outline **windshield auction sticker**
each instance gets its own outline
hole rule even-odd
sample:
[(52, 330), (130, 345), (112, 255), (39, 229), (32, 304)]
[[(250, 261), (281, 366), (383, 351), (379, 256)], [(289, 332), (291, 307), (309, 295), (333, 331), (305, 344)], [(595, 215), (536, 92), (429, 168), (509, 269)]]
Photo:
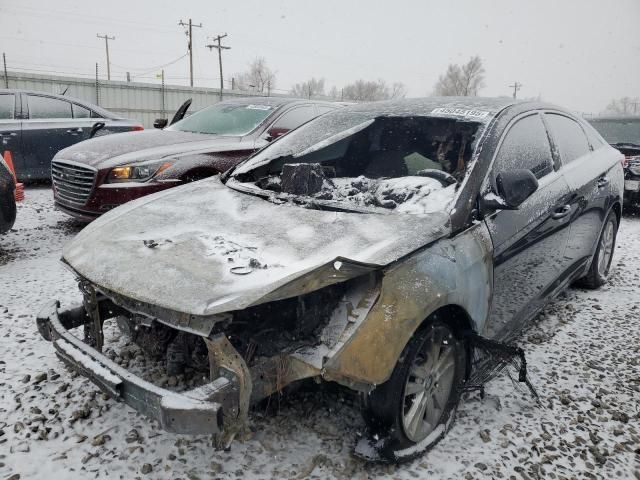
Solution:
[(258, 110), (269, 110), (273, 107), (266, 105), (259, 105), (251, 104), (246, 106), (247, 109)]
[(450, 115), (467, 117), (472, 118), (484, 118), (488, 116), (489, 112), (481, 110), (473, 110), (454, 108), (437, 108), (432, 110), (431, 114), (436, 115)]

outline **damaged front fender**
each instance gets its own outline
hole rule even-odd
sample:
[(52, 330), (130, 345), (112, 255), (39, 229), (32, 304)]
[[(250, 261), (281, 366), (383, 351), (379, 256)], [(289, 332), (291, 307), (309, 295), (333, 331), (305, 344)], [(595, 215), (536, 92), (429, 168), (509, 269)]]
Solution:
[(372, 385), (381, 384), (389, 378), (406, 344), (422, 323), (441, 308), (454, 305), (466, 312), (471, 329), (476, 332), (483, 332), (488, 316), (493, 278), (492, 245), (485, 223), (477, 223), (466, 232), (455, 237), (442, 239), (427, 248), (393, 264), (384, 271), (379, 297), (372, 309), (340, 351), (325, 364), (326, 378), (345, 383), (354, 381)]

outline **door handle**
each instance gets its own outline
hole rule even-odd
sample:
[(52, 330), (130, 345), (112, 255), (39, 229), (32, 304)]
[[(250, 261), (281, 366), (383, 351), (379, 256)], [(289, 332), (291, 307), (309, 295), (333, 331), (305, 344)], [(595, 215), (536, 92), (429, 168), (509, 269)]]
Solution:
[(569, 214), (571, 210), (571, 206), (569, 205), (563, 205), (556, 208), (551, 215), (551, 218), (555, 219), (559, 219), (563, 218)]
[(600, 189), (605, 187), (610, 184), (608, 183), (610, 182), (608, 178), (606, 177), (602, 177), (598, 179), (597, 183), (597, 187)]
[(79, 127), (75, 129), (70, 129), (66, 130), (66, 132), (67, 134), (76, 135), (80, 133), (82, 133), (82, 128)]

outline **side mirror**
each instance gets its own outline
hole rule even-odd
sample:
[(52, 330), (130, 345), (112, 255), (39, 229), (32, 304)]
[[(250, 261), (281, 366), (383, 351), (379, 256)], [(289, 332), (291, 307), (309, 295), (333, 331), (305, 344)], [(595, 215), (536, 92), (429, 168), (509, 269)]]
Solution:
[(289, 131), (289, 129), (283, 128), (273, 127), (275, 128), (272, 128), (267, 131), (266, 140), (268, 141), (272, 141), (285, 134)]
[(153, 127), (158, 129), (162, 129), (166, 127), (168, 123), (168, 120), (165, 118), (158, 118), (154, 120)]
[(106, 124), (103, 122), (97, 122), (93, 124), (89, 133), (89, 137), (90, 139), (94, 137), (100, 130), (104, 128)]
[(481, 198), (481, 205), (483, 210), (515, 210), (538, 189), (538, 182), (534, 174), (529, 169), (519, 169), (499, 173), (496, 178), (496, 183), (498, 194), (489, 193)]

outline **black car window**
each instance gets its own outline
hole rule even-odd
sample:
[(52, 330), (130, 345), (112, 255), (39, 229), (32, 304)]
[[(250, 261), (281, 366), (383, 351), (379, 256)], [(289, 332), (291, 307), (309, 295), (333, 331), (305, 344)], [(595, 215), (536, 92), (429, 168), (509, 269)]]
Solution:
[(92, 110), (90, 115), (92, 119), (93, 118), (104, 118), (103, 116), (99, 114)]
[(317, 114), (313, 106), (304, 106), (295, 108), (285, 113), (273, 124), (272, 128), (277, 128), (281, 129), (292, 130), (312, 119), (316, 117)]
[(549, 126), (554, 140), (559, 150), (563, 163), (567, 164), (590, 152), (590, 147), (584, 132), (579, 124), (575, 121), (562, 115), (556, 114), (544, 114)]
[(516, 169), (529, 169), (539, 179), (553, 171), (553, 161), (548, 136), (539, 114), (534, 114), (521, 119), (510, 128), (506, 134), (498, 151), (493, 169), (495, 174)]
[(28, 95), (28, 99), (29, 119), (63, 119), (72, 118), (71, 104), (70, 102), (53, 98), (33, 95)]
[(14, 117), (15, 102), (15, 98), (14, 94), (2, 94), (0, 97), (0, 119), (13, 119)]
[(91, 115), (91, 111), (88, 109), (83, 107), (76, 104), (72, 104), (73, 116), (75, 118), (89, 118)]

